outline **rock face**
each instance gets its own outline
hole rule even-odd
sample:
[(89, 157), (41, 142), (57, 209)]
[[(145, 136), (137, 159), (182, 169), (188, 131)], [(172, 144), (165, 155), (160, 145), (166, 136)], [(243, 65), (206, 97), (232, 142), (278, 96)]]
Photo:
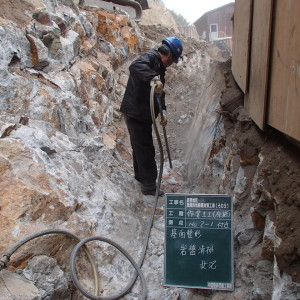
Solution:
[[(30, 234), (49, 228), (60, 228), (73, 233), (81, 239), (93, 235), (108, 237), (121, 245), (138, 261), (144, 243), (146, 226), (153, 207), (153, 197), (141, 195), (139, 184), (132, 177), (131, 157), (128, 137), (119, 108), (128, 78), (128, 65), (140, 52), (155, 46), (166, 36), (177, 34), (174, 30), (161, 26), (136, 24), (127, 14), (86, 6), (79, 8), (71, 0), (27, 0), (23, 1), (7, 1), (1, 6), (0, 21), (0, 221), (1, 236), (0, 255), (4, 254), (10, 247)], [(289, 144), (280, 138), (261, 134), (243, 111), (241, 95), (230, 76), (230, 65), (227, 54), (210, 45), (182, 37), (185, 51), (184, 60), (168, 69), (165, 89), (167, 100), (168, 135), (173, 157), (173, 170), (164, 164), (163, 187), (167, 192), (228, 193), (233, 195), (235, 214), (235, 291), (228, 297), (228, 293), (163, 287), (164, 233), (164, 198), (159, 199), (146, 255), (142, 269), (148, 285), (148, 299), (183, 300), (198, 299), (299, 299), (299, 197), (299, 158)], [(18, 248), (12, 256), (7, 269), (0, 272), (0, 299), (84, 299), (71, 281), (69, 259), (76, 241), (62, 234), (49, 234), (33, 240)], [(133, 271), (129, 264), (119, 252), (103, 241), (88, 244), (101, 276), (100, 293), (107, 296), (117, 293), (131, 278)], [(93, 273), (84, 255), (79, 254), (77, 272), (82, 284), (92, 294), (94, 286)], [(142, 285), (138, 282), (124, 299), (139, 300)]]

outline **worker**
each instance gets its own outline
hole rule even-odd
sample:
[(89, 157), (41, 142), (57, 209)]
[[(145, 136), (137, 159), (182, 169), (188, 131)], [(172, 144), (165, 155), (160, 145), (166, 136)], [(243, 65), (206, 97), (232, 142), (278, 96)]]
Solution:
[[(155, 158), (155, 151), (152, 134), (152, 120), (150, 106), (150, 102), (151, 80), (156, 79), (157, 92), (164, 96), (163, 90), (163, 86), (165, 82), (165, 74), (166, 68), (172, 65), (172, 63), (177, 63), (181, 56), (183, 49), (180, 39), (176, 37), (166, 37), (162, 42), (158, 49), (153, 49), (143, 54), (138, 58), (132, 62), (129, 68), (130, 73), (126, 89), (120, 109), (124, 116), (130, 138), (132, 149), (134, 172), (136, 180), (141, 183), (141, 192), (145, 195), (155, 195), (156, 191), (157, 169)], [(159, 108), (155, 106), (155, 117), (159, 112)], [(159, 191), (159, 196), (164, 195), (163, 191)], [(166, 126), (166, 119), (162, 125)]]

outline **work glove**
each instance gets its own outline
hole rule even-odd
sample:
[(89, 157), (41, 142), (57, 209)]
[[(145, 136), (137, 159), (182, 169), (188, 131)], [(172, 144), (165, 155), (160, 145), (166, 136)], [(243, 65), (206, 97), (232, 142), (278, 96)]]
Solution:
[(164, 86), (163, 85), (161, 81), (159, 80), (157, 80), (155, 84), (156, 84), (155, 92), (159, 94), (161, 94), (163, 91)]
[(163, 84), (157, 76), (153, 78), (152, 81), (156, 86), (155, 89), (155, 93), (161, 94), (163, 92), (163, 88), (164, 88)]

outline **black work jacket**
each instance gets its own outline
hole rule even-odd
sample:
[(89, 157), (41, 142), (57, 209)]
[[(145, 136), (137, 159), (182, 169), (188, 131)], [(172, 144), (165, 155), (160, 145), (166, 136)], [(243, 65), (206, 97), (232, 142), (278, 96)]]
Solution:
[[(132, 62), (129, 68), (130, 74), (125, 92), (122, 103), (120, 108), (121, 112), (129, 116), (138, 120), (148, 122), (152, 122), (150, 106), (150, 92), (151, 90), (150, 83), (154, 76), (160, 76), (160, 79), (164, 85), (165, 81), (165, 68), (163, 65), (160, 55), (158, 51), (153, 49), (141, 55), (139, 58)], [(158, 107), (155, 107), (156, 117), (158, 111)]]

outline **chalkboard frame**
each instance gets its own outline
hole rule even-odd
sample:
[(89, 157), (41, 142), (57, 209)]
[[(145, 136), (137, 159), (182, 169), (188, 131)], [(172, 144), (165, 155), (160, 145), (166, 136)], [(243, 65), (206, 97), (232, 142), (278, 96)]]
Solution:
[[(227, 194), (194, 194), (172, 193), (166, 193), (165, 196), (165, 231), (164, 254), (164, 286), (169, 287), (177, 287), (199, 289), (220, 290), (229, 292), (234, 290), (234, 258), (233, 235), (233, 211), (232, 196)], [(187, 203), (187, 199), (207, 199), (204, 201), (213, 200), (224, 201), (224, 203), (229, 203), (230, 216), (230, 229), (227, 228), (230, 232), (226, 234), (226, 240), (230, 239), (229, 244), (231, 244), (227, 246), (227, 256), (230, 257), (230, 261), (227, 264), (227, 269), (228, 274), (227, 283), (215, 282), (207, 282), (206, 284), (190, 283), (178, 283), (177, 278), (175, 281), (177, 282), (172, 282), (172, 279), (168, 278), (168, 268), (167, 264), (168, 256), (168, 241), (167, 234), (168, 228), (167, 224), (168, 218), (167, 214), (168, 212), (168, 200), (171, 197), (175, 197), (178, 199), (184, 199), (184, 205), (186, 210)], [(213, 230), (217, 233), (216, 228), (211, 229), (205, 228), (201, 231)], [(203, 276), (203, 272), (200, 269), (199, 276)], [(229, 250), (231, 254), (228, 254)], [(175, 225), (174, 227), (179, 228)], [(230, 250), (228, 248), (230, 246)], [(177, 260), (175, 264), (176, 266)]]

